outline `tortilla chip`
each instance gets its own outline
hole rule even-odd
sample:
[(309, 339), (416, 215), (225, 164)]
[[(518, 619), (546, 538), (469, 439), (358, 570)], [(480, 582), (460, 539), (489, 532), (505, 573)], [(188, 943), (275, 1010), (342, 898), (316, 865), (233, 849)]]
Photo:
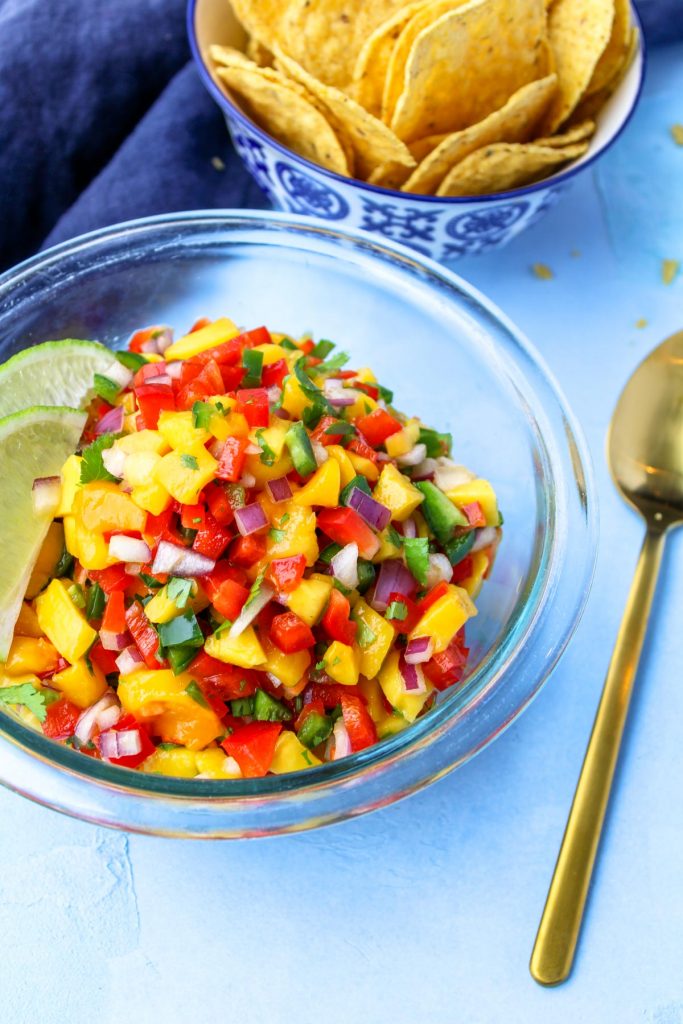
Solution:
[(415, 13), (404, 27), (394, 45), (388, 62), (383, 89), (381, 119), (390, 125), (396, 104), (403, 90), (406, 64), (413, 45), (418, 35), (436, 21), (439, 17), (464, 5), (469, 0), (432, 0)]
[(500, 143), (485, 147), (471, 154), (452, 169), (442, 183), (437, 192), (438, 196), (476, 196), (511, 190), (535, 182), (557, 170), (562, 164), (580, 157), (587, 149), (588, 143), (584, 142), (562, 148), (542, 147), (530, 143), (524, 144)]
[(434, 133), (459, 130), (480, 121), (503, 106), (512, 94), (524, 85), (547, 75), (552, 69), (545, 28), (546, 22), (544, 0), (525, 0), (524, 4), (501, 0), (474, 0), (464, 6), (442, 16), (419, 34), (413, 45), (405, 68), (404, 87), (392, 116), (391, 126), (397, 136), (407, 142)]
[(246, 49), (246, 56), (259, 66), (266, 67), (272, 66), (273, 60), (273, 56), (270, 50), (253, 37), (250, 37), (247, 42)]
[(534, 144), (539, 146), (562, 147), (586, 140), (590, 139), (594, 134), (596, 127), (595, 121), (591, 119), (586, 119), (564, 132), (556, 135), (533, 139)]
[(400, 189), (410, 174), (410, 169), (402, 165), (389, 162), (377, 167), (367, 178), (367, 183), (377, 186), (396, 190)]
[(614, 0), (614, 15), (611, 34), (607, 45), (596, 65), (585, 95), (588, 96), (600, 90), (610, 82), (625, 60), (630, 46), (632, 26), (631, 21), (631, 9), (630, 0)]
[(323, 106), (342, 127), (353, 148), (358, 176), (365, 179), (382, 164), (392, 163), (412, 168), (416, 163), (407, 148), (386, 125), (374, 117), (342, 92), (317, 80), (276, 47), (276, 66), (301, 85)]
[(362, 106), (376, 117), (381, 117), (383, 92), (388, 69), (395, 45), (402, 31), (416, 12), (432, 4), (432, 0), (418, 0), (403, 7), (391, 18), (380, 25), (367, 39), (360, 52), (354, 69), (352, 97)]
[(230, 66), (219, 66), (217, 75), (240, 100), (242, 105), (257, 124), (288, 148), (314, 163), (340, 174), (349, 175), (349, 167), (343, 148), (328, 120), (302, 92), (292, 87), (285, 78), (272, 69), (261, 68), (255, 64), (251, 67), (235, 63)]
[(639, 36), (637, 30), (633, 28), (631, 34), (628, 52), (612, 78), (601, 90), (583, 98), (567, 121), (565, 126), (570, 127), (588, 118), (593, 118), (599, 113), (616, 90), (626, 74), (633, 60), (639, 45)]
[(548, 16), (548, 30), (559, 82), (558, 92), (543, 122), (543, 134), (550, 135), (568, 119), (586, 92), (598, 62), (606, 47), (610, 38), (614, 16), (614, 0), (555, 0)]
[(471, 153), (485, 146), (500, 142), (526, 142), (533, 138), (534, 130), (556, 91), (557, 77), (551, 74), (518, 90), (501, 109), (496, 111), (480, 122), (458, 132), (450, 134), (428, 155), (412, 174), (403, 187), (404, 192), (432, 194), (449, 170)]
[(413, 156), (419, 164), (439, 145), (453, 133), (440, 133), (424, 137), (408, 144), (408, 148)]

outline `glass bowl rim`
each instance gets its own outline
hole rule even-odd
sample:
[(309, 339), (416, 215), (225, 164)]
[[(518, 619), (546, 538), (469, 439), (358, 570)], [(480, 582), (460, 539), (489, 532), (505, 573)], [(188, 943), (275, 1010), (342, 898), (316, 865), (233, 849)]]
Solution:
[[(527, 361), (554, 402), (569, 444), (571, 465), (582, 494), (587, 540), (585, 561), (581, 574), (582, 588), (574, 602), (571, 616), (559, 631), (552, 658), (544, 667), (531, 691), (500, 726), (460, 760), (436, 774), (443, 774), (482, 750), (526, 708), (548, 678), (579, 623), (589, 592), (596, 560), (597, 508), (591, 461), (583, 435), (551, 371), (530, 342), (495, 304), (459, 275), (411, 249), (360, 230), (341, 229), (303, 215), (274, 212), (225, 209), (164, 214), (120, 223), (67, 240), (34, 256), (0, 275), (0, 306), (13, 289), (50, 268), (57, 268), (63, 259), (83, 255), (102, 244), (136, 236), (151, 246), (155, 233), (171, 230), (169, 244), (198, 230), (255, 227), (288, 235), (319, 236), (364, 250), (372, 261), (383, 255), (403, 264), (402, 270), (413, 268), (440, 282), (498, 325), (512, 350)], [(430, 746), (454, 725), (476, 702), (445, 701), (407, 729), (349, 757), (300, 772), (258, 779), (222, 780), (183, 779), (133, 771), (88, 758), (32, 730), (8, 713), (0, 713), (0, 736), (34, 760), (86, 783), (98, 785), (142, 799), (155, 798), (210, 804), (224, 809), (234, 802), (265, 804), (278, 797), (326, 793), (341, 785), (364, 776), (370, 768), (390, 768), (394, 762)], [(480, 684), (474, 698), (490, 691), (486, 679), (492, 683), (504, 674), (533, 632), (548, 604), (549, 569), (555, 566), (558, 538), (553, 522), (549, 523), (550, 542), (544, 546), (545, 557), (532, 584), (539, 584), (532, 613), (512, 643), (509, 629), (468, 679), (468, 687)], [(11, 779), (3, 779), (4, 783), (40, 802), (53, 803), (23, 789)], [(508, 352), (505, 359), (526, 376)], [(488, 341), (497, 352), (498, 342)], [(417, 785), (431, 781), (434, 774)], [(551, 510), (556, 511), (552, 495)]]

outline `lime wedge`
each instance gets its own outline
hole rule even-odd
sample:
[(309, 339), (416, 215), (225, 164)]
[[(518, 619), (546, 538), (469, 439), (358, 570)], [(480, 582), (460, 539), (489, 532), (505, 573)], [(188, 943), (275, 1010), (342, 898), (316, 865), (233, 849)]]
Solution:
[(50, 524), (52, 516), (37, 516), (33, 511), (32, 486), (35, 478), (57, 476), (66, 458), (76, 450), (86, 421), (86, 414), (76, 409), (37, 406), (0, 419), (0, 519), (3, 536), (2, 571), (0, 575), (0, 663), (6, 660), (14, 629), (28, 581)]
[(95, 373), (105, 374), (115, 360), (113, 353), (104, 346), (96, 342), (69, 339), (61, 341), (49, 341), (20, 352), (0, 366), (0, 418), (39, 404), (50, 406), (84, 407), (93, 395), (93, 378)]

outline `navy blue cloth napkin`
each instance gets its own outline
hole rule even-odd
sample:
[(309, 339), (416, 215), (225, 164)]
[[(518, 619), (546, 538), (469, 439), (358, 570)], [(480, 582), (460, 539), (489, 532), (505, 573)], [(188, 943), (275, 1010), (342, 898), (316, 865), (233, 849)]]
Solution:
[[(245, 170), (230, 145), (221, 113), (203, 88), (190, 59), (185, 27), (185, 0), (8, 0), (0, 0), (0, 270), (45, 246), (96, 228), (131, 218), (184, 209), (267, 206), (264, 197)], [(639, 0), (652, 41), (683, 37), (683, 0)]]

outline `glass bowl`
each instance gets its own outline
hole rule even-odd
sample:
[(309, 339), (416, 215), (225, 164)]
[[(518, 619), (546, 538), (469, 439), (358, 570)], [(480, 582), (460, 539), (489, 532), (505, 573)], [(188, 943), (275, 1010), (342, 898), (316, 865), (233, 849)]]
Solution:
[(236, 322), (332, 338), (360, 365), (370, 364), (396, 393), (396, 406), (454, 434), (454, 456), (494, 482), (505, 517), (504, 537), (493, 572), (478, 598), (479, 614), (468, 627), (472, 669), (465, 685), (404, 731), (344, 760), (290, 775), (237, 781), (185, 780), (135, 772), (86, 757), (31, 730), (10, 713), (0, 713), (0, 782), (52, 808), (99, 824), (162, 835), (236, 838), (298, 831), (355, 816), (405, 796), (464, 762), (498, 735), (532, 699), (557, 662), (581, 615), (592, 577), (596, 539), (594, 493), (585, 446), (560, 391), (533, 348), (502, 313), (464, 280), (413, 252), (362, 233), (345, 233), (303, 217), (272, 213), (216, 211), (171, 215), (115, 226), (66, 243), (37, 256), (0, 278), (0, 359), (44, 339), (94, 338), (119, 348), (136, 327), (163, 321), (182, 331), (200, 316), (230, 315)]

